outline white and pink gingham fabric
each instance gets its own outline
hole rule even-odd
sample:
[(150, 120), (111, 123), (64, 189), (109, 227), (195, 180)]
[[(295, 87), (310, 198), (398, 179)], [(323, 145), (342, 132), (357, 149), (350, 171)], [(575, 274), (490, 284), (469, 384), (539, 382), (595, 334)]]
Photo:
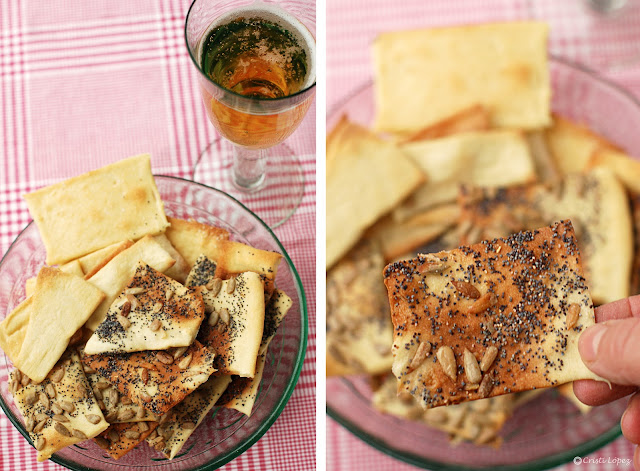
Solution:
[[(371, 43), (379, 32), (396, 30), (503, 20), (527, 19), (534, 15), (540, 17), (548, 16), (554, 3), (560, 4), (577, 2), (582, 0), (454, 0), (405, 0), (401, 1), (381, 0), (327, 0), (327, 113), (372, 79)], [(405, 471), (417, 469), (382, 453), (369, 446), (331, 419), (327, 418), (326, 444), (327, 469), (333, 471), (365, 470), (370, 471)], [(586, 21), (578, 18), (555, 18), (545, 17), (554, 27), (550, 44), (557, 55), (587, 64), (591, 51), (602, 46), (585, 38)], [(620, 438), (592, 454), (588, 458), (604, 458), (604, 463), (583, 463), (578, 467), (572, 463), (556, 468), (560, 470), (600, 471), (632, 469), (631, 465), (607, 463), (609, 458), (632, 459), (633, 447), (624, 438)], [(622, 66), (598, 71), (640, 97), (640, 54), (637, 61)], [(635, 41), (640, 47), (640, 23), (638, 14), (633, 35), (620, 35), (617, 49), (615, 42), (608, 44), (610, 54), (614, 57), (627, 49), (625, 41)], [(630, 20), (626, 18), (624, 23), (627, 28)]]
[[(184, 23), (190, 0), (82, 0), (0, 0), (0, 253), (4, 254), (14, 239), (30, 219), (22, 194), (65, 178), (91, 170), (125, 157), (145, 152), (151, 152), (153, 173), (189, 178), (199, 154), (217, 135), (208, 120), (198, 92), (196, 76), (185, 46)], [(315, 470), (316, 423), (315, 384), (316, 317), (315, 264), (316, 255), (315, 106), (311, 107), (301, 127), (286, 141), (300, 156), (306, 181), (305, 194), (299, 209), (290, 220), (275, 231), (299, 271), (307, 296), (310, 328), (307, 354), (299, 382), (284, 411), (267, 433), (247, 451), (222, 469), (229, 470)], [(11, 471), (64, 469), (51, 462), (37, 463), (35, 452), (0, 411), (0, 471)]]

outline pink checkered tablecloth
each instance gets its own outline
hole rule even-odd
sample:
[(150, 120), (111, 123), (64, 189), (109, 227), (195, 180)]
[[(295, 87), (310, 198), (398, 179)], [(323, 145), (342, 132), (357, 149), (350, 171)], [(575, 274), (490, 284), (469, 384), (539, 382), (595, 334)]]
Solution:
[[(188, 178), (200, 152), (217, 136), (207, 118), (197, 87), (196, 76), (184, 43), (184, 23), (189, 0), (95, 0), (73, 1), (0, 0), (0, 253), (4, 254), (30, 217), (21, 194), (134, 154), (151, 152), (153, 173)], [(315, 108), (314, 104), (299, 129), (286, 141), (300, 156), (306, 181), (305, 193), (300, 207), (289, 221), (275, 230), (298, 270), (307, 296), (310, 328), (306, 358), (297, 387), (280, 417), (255, 445), (223, 468), (229, 470), (315, 470), (316, 404), (315, 260), (316, 256)], [(35, 452), (0, 411), (0, 471), (11, 471), (64, 469), (52, 462), (36, 463)]]
[[(401, 2), (388, 0), (327, 0), (327, 113), (352, 95), (372, 78), (373, 70), (370, 51), (372, 41), (378, 33), (386, 31), (489, 21), (525, 19), (532, 16), (545, 17), (553, 3), (568, 4), (575, 0), (486, 0), (481, 2), (472, 0), (445, 1), (405, 0)], [(331, 419), (327, 418), (326, 442), (327, 454), (327, 469), (334, 471), (366, 470), (371, 471), (393, 470), (398, 471), (418, 469), (382, 453), (362, 441)], [(574, 17), (554, 18), (546, 16), (554, 28), (550, 45), (557, 55), (585, 64), (597, 48), (598, 55), (603, 53), (603, 44), (597, 40), (586, 43), (583, 28), (589, 28), (589, 18)], [(580, 467), (570, 463), (555, 469), (559, 470), (604, 471), (616, 469), (632, 469), (632, 465), (616, 464), (609, 458), (632, 459), (633, 447), (622, 437), (592, 454), (588, 458), (602, 458), (601, 462), (583, 462)], [(609, 67), (598, 71), (640, 97), (640, 55), (635, 62)], [(632, 23), (632, 34), (628, 32), (630, 19), (624, 17), (626, 32), (621, 31), (617, 40), (620, 47), (624, 41), (634, 41), (640, 45), (640, 22)], [(615, 43), (606, 45), (611, 49), (604, 51), (614, 56), (620, 52)]]

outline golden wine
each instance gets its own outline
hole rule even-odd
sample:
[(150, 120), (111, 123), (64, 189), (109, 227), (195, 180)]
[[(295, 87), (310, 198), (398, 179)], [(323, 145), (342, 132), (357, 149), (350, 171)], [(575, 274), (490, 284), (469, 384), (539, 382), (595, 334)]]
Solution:
[(266, 148), (281, 142), (293, 132), (304, 116), (312, 99), (287, 101), (286, 97), (303, 90), (314, 82), (314, 40), (308, 30), (293, 17), (273, 8), (248, 7), (231, 12), (212, 24), (200, 43), (199, 54), (201, 69), (212, 81), (235, 94), (273, 102), (258, 106), (249, 107), (230, 96), (215, 94), (204, 86), (202, 90), (209, 118), (224, 136), (237, 144), (252, 148)]

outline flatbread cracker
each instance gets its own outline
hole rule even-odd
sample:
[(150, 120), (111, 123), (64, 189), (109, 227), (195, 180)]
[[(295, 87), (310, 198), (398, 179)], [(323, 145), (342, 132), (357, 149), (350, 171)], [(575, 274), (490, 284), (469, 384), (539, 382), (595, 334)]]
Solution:
[(327, 249), (326, 263), (328, 268), (338, 261), (357, 241), (368, 227), (399, 203), (424, 181), (424, 175), (402, 150), (392, 143), (380, 139), (368, 130), (358, 125), (344, 121), (345, 131), (340, 134), (342, 141), (328, 145), (340, 147), (340, 157), (334, 159), (333, 164), (327, 167), (327, 209)]
[(392, 351), (394, 358), (392, 370), (398, 381), (399, 391), (409, 392), (426, 408), (558, 385), (578, 379), (600, 379), (582, 363), (577, 346), (579, 334), (595, 322), (593, 307), (582, 272), (580, 256), (571, 222), (566, 221), (531, 232), (523, 232), (505, 239), (499, 239), (391, 264), (386, 267), (385, 276), (395, 333)]
[(544, 131), (547, 145), (552, 157), (555, 162), (560, 173), (566, 175), (585, 171), (594, 152), (600, 149), (607, 149), (614, 150), (619, 149), (615, 145), (586, 127), (561, 116), (553, 115), (553, 125)]
[(166, 271), (165, 274), (170, 277), (183, 284), (184, 284), (189, 273), (191, 267), (177, 250), (173, 246), (165, 234), (161, 234), (154, 236), (154, 240), (160, 244), (162, 248), (166, 250), (175, 261), (175, 264)]
[(112, 259), (92, 277), (88, 281), (104, 292), (106, 296), (104, 300), (86, 323), (87, 328), (94, 331), (106, 317), (108, 309), (135, 273), (138, 262), (142, 261), (160, 272), (164, 272), (174, 264), (174, 260), (151, 236), (145, 236), (130, 247), (121, 252)]
[(390, 347), (393, 337), (393, 333), (387, 296), (382, 281), (382, 273), (385, 263), (380, 247), (374, 240), (363, 240), (327, 273), (327, 352), (335, 361), (356, 372), (374, 374), (389, 372), (392, 362)]
[(398, 139), (397, 142), (401, 144), (429, 139), (435, 139), (452, 135), (464, 132), (479, 131), (485, 131), (490, 129), (491, 123), (490, 113), (483, 105), (474, 105), (470, 107), (427, 127), (407, 135)]
[[(63, 448), (96, 436), (109, 427), (93, 394), (87, 393), (90, 389), (77, 353), (73, 351), (67, 351), (49, 375), (40, 384), (30, 383), (22, 388), (20, 384), (20, 373), (15, 369), (11, 374), (11, 379), (17, 389), (14, 393), (14, 400), (24, 418), (27, 431), (38, 452), (37, 461), (44, 461)], [(63, 372), (60, 380), (54, 381), (54, 374), (59, 375), (59, 369)], [(54, 413), (55, 408), (61, 409)]]
[(455, 202), (459, 185), (466, 184), (491, 187), (504, 186), (535, 181), (537, 177), (535, 165), (526, 137), (520, 132), (500, 130), (496, 131), (463, 133), (435, 140), (415, 142), (402, 147), (427, 176), (427, 182), (421, 186), (401, 205), (393, 211), (395, 221), (404, 221), (426, 210), (442, 204)]
[(119, 423), (113, 424), (98, 437), (93, 439), (98, 445), (106, 451), (113, 459), (117, 460), (131, 451), (140, 443), (153, 433), (158, 426), (158, 422), (141, 422)]
[(197, 341), (195, 342), (181, 354), (175, 358), (165, 351), (149, 351), (129, 353), (86, 355), (82, 356), (82, 362), (105, 378), (118, 389), (121, 394), (129, 397), (133, 402), (144, 407), (153, 414), (162, 415), (181, 401), (207, 380), (215, 370), (213, 363), (213, 353)]
[(632, 223), (625, 190), (616, 178), (606, 168), (598, 168), (584, 174), (572, 174), (551, 185), (534, 184), (498, 189), (486, 189), (465, 190), (461, 195), (460, 203), (462, 208), (461, 223), (466, 220), (472, 229), (460, 240), (463, 245), (497, 237), (503, 237), (522, 230), (531, 230), (564, 218), (572, 220), (583, 259), (584, 273), (592, 298), (597, 305), (628, 297), (633, 250)]
[(26, 334), (32, 311), (33, 297), (28, 297), (6, 316), (0, 324), (0, 347), (10, 359), (18, 359)]
[(201, 326), (197, 339), (215, 353), (215, 366), (219, 373), (247, 377), (254, 377), (255, 367), (264, 328), (265, 312), (264, 284), (259, 274), (252, 272), (246, 272), (227, 280), (215, 279), (216, 265), (203, 254), (195, 264), (187, 281), (188, 288), (198, 286), (204, 300), (207, 317)]
[(11, 358), (15, 366), (36, 382), (42, 381), (62, 355), (67, 347), (71, 338), (92, 314), (105, 296), (100, 290), (78, 276), (64, 273), (57, 269), (44, 266), (39, 272), (36, 283), (36, 290), (31, 298), (29, 321), (18, 357)]
[(201, 294), (196, 290), (186, 288), (181, 284), (140, 261), (133, 277), (110, 307), (104, 320), (97, 327), (84, 348), (85, 354), (134, 352), (148, 350), (163, 350), (173, 347), (185, 347), (191, 345), (197, 334), (205, 314), (204, 304)]
[(587, 165), (588, 169), (600, 167), (606, 168), (614, 174), (624, 185), (628, 190), (636, 193), (640, 193), (640, 160), (635, 159), (623, 152), (618, 150), (605, 148), (600, 148), (593, 153)]
[(151, 172), (150, 155), (144, 154), (119, 161), (101, 168), (24, 195), (31, 214), (38, 228), (47, 252), (46, 263), (52, 265), (67, 262), (117, 242), (128, 239), (138, 239), (149, 234), (156, 234), (164, 231), (168, 224), (161, 199)]
[(547, 58), (547, 42), (548, 26), (541, 22), (507, 22), (501, 23), (469, 25), (383, 33), (377, 37), (373, 45), (375, 73), (376, 118), (375, 127), (377, 131), (400, 132), (416, 131), (476, 104), (482, 104), (490, 111), (492, 127), (531, 129), (543, 128), (551, 123), (550, 100), (551, 92)]
[(227, 375), (212, 377), (183, 401), (172, 409), (170, 413), (170, 418), (157, 429), (157, 434), (150, 436), (147, 440), (150, 446), (160, 451), (169, 459), (175, 458), (191, 435), (207, 416), (231, 381), (231, 377)]
[[(223, 401), (221, 397), (220, 402), (224, 407), (234, 409), (250, 417), (256, 399), (263, 374), (269, 345), (281, 323), (292, 305), (292, 299), (282, 291), (276, 290), (271, 297), (265, 309), (265, 326), (263, 331), (263, 335), (256, 364), (256, 370), (253, 378), (243, 378), (235, 376), (232, 378), (233, 383), (239, 382), (241, 386), (231, 396), (228, 400)], [(228, 387), (224, 394), (228, 391), (230, 387)]]
[(78, 263), (80, 264), (84, 274), (85, 279), (89, 279), (117, 255), (124, 250), (132, 246), (134, 242), (130, 240), (126, 240), (108, 246), (104, 248), (91, 253), (77, 259)]

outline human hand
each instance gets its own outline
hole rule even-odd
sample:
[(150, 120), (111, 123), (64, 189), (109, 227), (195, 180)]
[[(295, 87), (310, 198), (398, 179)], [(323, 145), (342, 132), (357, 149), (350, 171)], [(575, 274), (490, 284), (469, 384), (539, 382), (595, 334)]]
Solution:
[[(622, 433), (628, 440), (636, 445), (640, 444), (640, 395), (637, 391), (640, 386), (640, 296), (635, 296), (598, 307), (595, 311), (597, 324), (584, 331), (579, 340), (579, 351), (584, 362), (593, 372), (612, 382), (611, 388), (606, 383), (587, 380), (574, 382), (574, 391), (579, 400), (588, 405), (596, 406), (607, 403), (633, 393), (621, 421)], [(640, 452), (637, 446), (634, 453), (634, 468), (640, 471)]]

